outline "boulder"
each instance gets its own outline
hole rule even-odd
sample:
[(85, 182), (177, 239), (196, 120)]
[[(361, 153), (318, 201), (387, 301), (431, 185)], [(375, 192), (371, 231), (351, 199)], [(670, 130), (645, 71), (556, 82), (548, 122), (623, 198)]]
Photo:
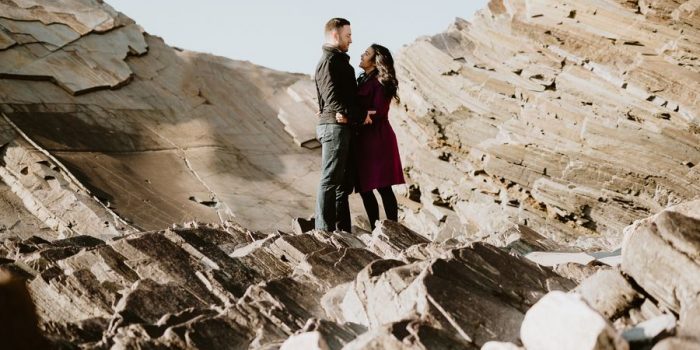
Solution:
[(407, 264), (393, 260), (376, 261), (366, 267), (349, 287), (342, 303), (344, 321), (359, 323), (373, 328), (388, 323), (411, 317), (418, 317), (479, 346), (487, 341), (496, 339), (517, 341), (519, 328), (525, 311), (547, 292), (554, 289), (568, 290), (574, 286), (572, 282), (557, 275), (548, 269), (540, 267), (522, 257), (514, 256), (493, 246), (478, 243), (468, 248), (455, 249), (448, 252), (445, 258), (438, 258)]
[(559, 349), (582, 350), (628, 350), (630, 345), (619, 335), (608, 321), (599, 313), (588, 305), (580, 295), (563, 293), (559, 291), (554, 291), (549, 293), (541, 299), (526, 313), (520, 331), (520, 337), (526, 349), (551, 350)]
[(618, 270), (601, 270), (584, 280), (574, 291), (580, 294), (589, 305), (608, 319), (613, 319), (634, 305), (636, 300), (640, 299), (641, 295), (625, 278)]
[(695, 298), (700, 292), (700, 201), (694, 201), (675, 208), (670, 208), (651, 217), (635, 223), (625, 230), (625, 239), (622, 251), (623, 255), (622, 270), (646, 291), (663, 305), (676, 313), (680, 312), (681, 304)]

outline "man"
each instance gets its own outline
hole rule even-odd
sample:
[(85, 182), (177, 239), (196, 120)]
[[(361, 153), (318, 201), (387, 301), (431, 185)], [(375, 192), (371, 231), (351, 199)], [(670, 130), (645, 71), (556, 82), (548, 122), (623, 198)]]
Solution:
[(350, 64), (347, 52), (352, 41), (350, 21), (342, 18), (333, 18), (325, 24), (325, 42), (322, 56), (317, 66), (315, 76), (319, 107), (319, 121), (317, 127), (317, 137), (322, 145), (321, 177), (317, 197), (315, 229), (330, 231), (338, 230), (350, 232), (351, 227), (348, 197), (352, 189), (351, 163), (349, 159), (352, 130), (350, 124), (357, 123), (358, 115), (356, 104), (357, 86), (354, 69)]

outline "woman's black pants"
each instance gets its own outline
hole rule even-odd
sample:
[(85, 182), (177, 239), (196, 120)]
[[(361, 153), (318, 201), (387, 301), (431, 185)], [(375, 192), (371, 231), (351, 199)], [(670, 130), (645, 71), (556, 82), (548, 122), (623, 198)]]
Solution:
[[(382, 199), (382, 203), (384, 208), (387, 219), (395, 221), (398, 221), (398, 210), (397, 201), (392, 189), (391, 186), (381, 188), (377, 189)], [(373, 191), (368, 191), (366, 192), (360, 193), (372, 230), (375, 228), (375, 223), (379, 218), (379, 212), (378, 203)]]

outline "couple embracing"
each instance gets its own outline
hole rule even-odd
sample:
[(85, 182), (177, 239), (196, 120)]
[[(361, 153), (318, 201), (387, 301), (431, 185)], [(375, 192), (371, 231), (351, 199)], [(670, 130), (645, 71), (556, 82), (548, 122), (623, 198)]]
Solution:
[(359, 67), (364, 71), (357, 80), (347, 52), (352, 41), (350, 21), (342, 18), (333, 18), (325, 25), (325, 42), (321, 59), (316, 69), (315, 76), (319, 107), (319, 121), (317, 127), (317, 137), (322, 146), (321, 177), (317, 197), (315, 228), (319, 230), (351, 232), (351, 219), (348, 198), (353, 191), (360, 193), (372, 230), (379, 218), (378, 203), (373, 190), (379, 191), (387, 219), (396, 221), (398, 217), (398, 204), (391, 185), (405, 183), (395, 135), (388, 121), (388, 114), (392, 98), (398, 100), (398, 85), (392, 56), (389, 50), (381, 45), (373, 44), (362, 54)]

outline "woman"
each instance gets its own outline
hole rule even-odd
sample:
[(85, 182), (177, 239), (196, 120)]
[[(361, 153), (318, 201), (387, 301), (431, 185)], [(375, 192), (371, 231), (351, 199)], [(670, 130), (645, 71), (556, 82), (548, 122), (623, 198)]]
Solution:
[(375, 229), (375, 223), (379, 218), (378, 203), (373, 191), (376, 189), (380, 194), (387, 219), (398, 221), (398, 211), (397, 200), (390, 186), (405, 183), (395, 134), (388, 120), (388, 114), (392, 98), (399, 102), (398, 91), (398, 81), (396, 77), (393, 58), (389, 50), (382, 45), (372, 44), (361, 56), (361, 61), (359, 65), (364, 71), (358, 79), (358, 101), (362, 109), (369, 111), (363, 125), (360, 129), (357, 136), (355, 153), (357, 161), (357, 190), (360, 194), (372, 228)]

